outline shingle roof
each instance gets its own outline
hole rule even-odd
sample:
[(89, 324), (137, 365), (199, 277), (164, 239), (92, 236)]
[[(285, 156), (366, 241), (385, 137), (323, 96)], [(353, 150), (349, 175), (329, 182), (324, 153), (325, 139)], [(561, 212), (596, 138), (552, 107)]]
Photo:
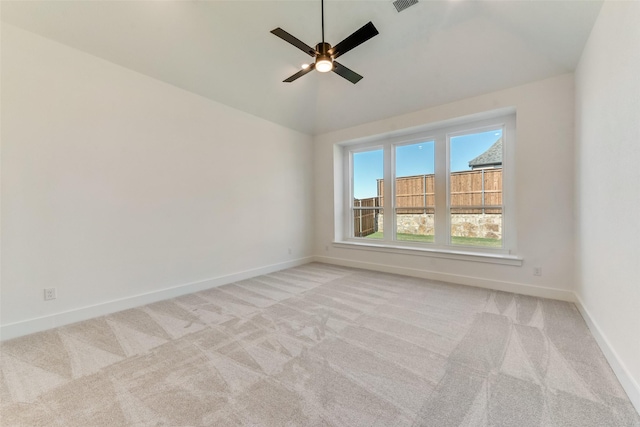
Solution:
[(469, 167), (475, 168), (476, 167), (489, 166), (502, 165), (502, 138), (499, 138), (492, 146), (483, 153), (475, 158), (469, 161)]

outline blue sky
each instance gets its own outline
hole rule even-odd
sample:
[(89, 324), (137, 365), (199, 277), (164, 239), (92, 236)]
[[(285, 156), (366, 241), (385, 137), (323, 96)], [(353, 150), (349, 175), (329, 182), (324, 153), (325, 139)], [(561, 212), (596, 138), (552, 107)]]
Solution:
[[(353, 157), (354, 166), (354, 198), (360, 198), (376, 197), (377, 193), (376, 187), (377, 179), (383, 178), (383, 149), (378, 150), (355, 153)], [(488, 149), (502, 134), (502, 129), (460, 136), (451, 138), (450, 146), (451, 172), (469, 170), (468, 162)], [(424, 141), (426, 142), (396, 147), (396, 176), (399, 177), (434, 173), (434, 141)]]

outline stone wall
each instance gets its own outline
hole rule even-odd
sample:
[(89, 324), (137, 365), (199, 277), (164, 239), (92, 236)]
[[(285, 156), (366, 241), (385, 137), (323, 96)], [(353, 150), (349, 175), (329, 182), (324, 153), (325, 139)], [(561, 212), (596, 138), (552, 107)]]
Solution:
[(451, 233), (452, 236), (472, 237), (478, 237), (496, 239), (502, 239), (502, 214), (452, 214)]
[[(502, 214), (453, 214), (451, 220), (451, 235), (463, 237), (478, 237), (496, 239), (502, 239)], [(434, 235), (434, 214), (401, 214), (397, 216), (398, 227), (397, 232), (409, 234)], [(377, 218), (378, 224), (378, 231), (383, 231), (383, 215), (379, 214)]]
[(397, 216), (398, 228), (397, 232), (409, 234), (430, 235), (434, 235), (434, 214), (402, 214)]

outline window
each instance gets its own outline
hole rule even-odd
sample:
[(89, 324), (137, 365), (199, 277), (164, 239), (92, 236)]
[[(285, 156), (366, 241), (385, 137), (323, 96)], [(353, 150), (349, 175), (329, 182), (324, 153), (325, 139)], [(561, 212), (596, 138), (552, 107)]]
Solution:
[(420, 132), (373, 138), (365, 143), (345, 144), (342, 153), (345, 166), (345, 193), (348, 214), (340, 219), (345, 235), (342, 241), (406, 248), (487, 253), (512, 253), (515, 249), (515, 226), (511, 207), (513, 203), (513, 154), (515, 146), (515, 114), (488, 119), (462, 122), (452, 126), (431, 127)]
[(353, 195), (354, 195), (352, 207), (353, 233), (354, 237), (364, 237), (376, 239), (381, 239), (383, 235), (382, 227), (378, 228), (379, 218), (382, 218), (383, 212), (383, 198), (381, 194), (383, 171), (383, 148), (374, 148), (374, 149), (356, 152), (352, 153), (353, 167)]
[(449, 156), (449, 219), (451, 227), (451, 244), (456, 245), (495, 247), (502, 247), (502, 190), (503, 130), (501, 126), (483, 131), (467, 133), (455, 136), (448, 136)]
[(395, 201), (394, 205), (396, 225), (396, 240), (434, 243), (435, 193), (435, 182), (434, 178), (435, 162), (434, 155), (435, 141), (425, 141), (416, 143), (404, 144), (395, 146), (395, 189), (394, 193)]

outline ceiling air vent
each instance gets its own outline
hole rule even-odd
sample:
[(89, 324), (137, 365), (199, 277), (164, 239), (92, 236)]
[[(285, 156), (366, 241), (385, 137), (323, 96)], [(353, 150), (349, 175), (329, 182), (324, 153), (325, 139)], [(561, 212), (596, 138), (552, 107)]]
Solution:
[(393, 2), (393, 4), (399, 13), (400, 12), (408, 8), (409, 7), (414, 5), (418, 3), (418, 0), (397, 0)]

